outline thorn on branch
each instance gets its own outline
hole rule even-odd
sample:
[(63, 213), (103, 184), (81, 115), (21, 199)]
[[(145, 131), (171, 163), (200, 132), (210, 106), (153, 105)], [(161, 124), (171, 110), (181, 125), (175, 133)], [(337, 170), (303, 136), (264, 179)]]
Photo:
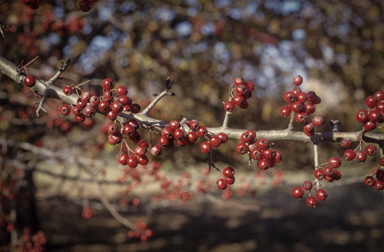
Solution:
[(159, 95), (157, 93), (154, 93), (152, 94), (155, 98)]
[(48, 87), (44, 92), (43, 96), (41, 100), (37, 102), (39, 104), (37, 109), (36, 112), (36, 116), (39, 117), (40, 115), (40, 110), (45, 111), (43, 112), (47, 113), (47, 110), (43, 108), (43, 106), (47, 98), (48, 91)]
[(331, 120), (330, 123), (332, 127), (333, 131), (334, 132), (338, 132), (338, 125), (339, 125), (342, 123), (337, 120)]

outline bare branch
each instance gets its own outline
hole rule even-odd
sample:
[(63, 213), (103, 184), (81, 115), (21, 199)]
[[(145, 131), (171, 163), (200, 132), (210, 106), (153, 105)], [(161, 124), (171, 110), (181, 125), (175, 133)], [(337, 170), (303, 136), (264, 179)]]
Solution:
[(168, 89), (165, 90), (161, 93), (159, 95), (155, 96), (155, 98), (140, 114), (144, 115), (146, 116), (150, 111), (164, 96), (169, 95), (173, 96), (175, 94), (173, 93), (168, 92)]
[(61, 62), (58, 72), (52, 77), (50, 78), (49, 82), (52, 83), (57, 80), (60, 76), (68, 67), (71, 63), (71, 58), (70, 58), (64, 63), (65, 62)]
[(295, 119), (295, 114), (297, 113), (293, 112), (292, 111), (290, 121), (287, 129), (288, 131), (292, 131), (293, 130), (293, 126)]
[[(314, 149), (314, 164), (315, 170), (318, 169), (319, 163), (319, 156), (318, 145), (316, 144), (313, 145)], [(317, 191), (319, 188), (319, 183), (318, 179), (315, 179), (316, 187), (317, 185)]]

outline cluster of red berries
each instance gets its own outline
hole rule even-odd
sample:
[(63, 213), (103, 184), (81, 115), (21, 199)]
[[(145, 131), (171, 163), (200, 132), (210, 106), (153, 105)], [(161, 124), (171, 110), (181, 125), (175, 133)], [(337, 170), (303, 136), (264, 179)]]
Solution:
[(141, 238), (139, 239), (143, 242), (153, 235), (153, 231), (149, 229), (145, 222), (141, 221), (143, 220), (138, 220), (138, 222), (134, 225), (136, 226), (136, 230), (130, 230), (128, 233), (128, 237), (134, 238), (132, 237)]
[(79, 2), (79, 6), (80, 8), (83, 12), (87, 12), (91, 10), (92, 4), (93, 3), (97, 1), (98, 0), (82, 0)]
[[(381, 168), (377, 169), (376, 173), (371, 176), (367, 176), (364, 181), (367, 186), (369, 187), (373, 187), (377, 190), (380, 191), (384, 190), (384, 170)], [(382, 168), (384, 166), (384, 157), (380, 159), (380, 164)], [(375, 181), (374, 176), (376, 176), (376, 180)]]
[[(325, 201), (328, 196), (324, 189), (314, 189), (314, 185), (318, 184), (320, 180), (324, 179), (329, 182), (333, 182), (335, 180), (339, 180), (341, 177), (341, 173), (335, 168), (339, 168), (341, 164), (341, 160), (336, 157), (331, 157), (328, 161), (328, 163), (322, 164), (326, 167), (319, 166), (314, 172), (314, 176), (318, 180), (313, 183), (310, 181), (304, 181), (302, 188), (300, 186), (293, 188), (292, 193), (293, 197), (300, 199), (304, 196), (305, 191), (309, 191), (309, 196), (306, 200), (307, 205), (311, 208), (316, 208), (318, 200)], [(310, 195), (312, 189), (316, 190), (316, 197)]]
[(227, 185), (231, 185), (235, 182), (235, 178), (234, 176), (235, 172), (234, 168), (230, 167), (225, 167), (222, 172), (224, 176), (224, 178), (221, 178), (217, 180), (216, 184), (218, 188), (223, 190), (227, 188)]
[(37, 9), (40, 7), (40, 2), (44, 1), (42, 0), (22, 0), (23, 3), (28, 6), (32, 9), (36, 10)]
[(365, 99), (365, 103), (368, 108), (366, 110), (362, 110), (358, 111), (355, 117), (356, 120), (364, 125), (364, 129), (367, 131), (371, 131), (377, 127), (376, 123), (383, 123), (384, 121), (384, 92), (382, 91), (377, 91), (374, 95), (370, 96), (369, 96)]
[[(93, 117), (96, 113), (96, 108), (98, 108), (102, 113), (106, 113), (108, 118), (112, 121), (116, 120), (118, 114), (124, 111), (129, 111), (132, 113), (136, 113), (140, 112), (140, 106), (136, 103), (132, 103), (132, 101), (127, 95), (128, 92), (126, 88), (120, 85), (116, 90), (113, 89), (115, 85), (114, 80), (108, 78), (102, 81), (102, 85), (105, 91), (102, 97), (98, 97), (90, 92), (83, 91), (77, 101), (77, 105), (72, 107), (72, 112), (76, 117), (76, 122), (84, 122), (85, 117)], [(68, 96), (72, 94), (75, 87), (76, 93), (79, 88), (76, 86), (67, 86), (63, 88), (63, 93)], [(61, 109), (61, 113), (64, 115), (68, 115), (71, 111), (70, 106), (65, 104)], [(112, 91), (116, 91), (119, 96), (117, 99)]]
[(315, 92), (311, 91), (307, 93), (303, 92), (299, 87), (303, 82), (303, 78), (299, 75), (293, 79), (294, 86), (292, 91), (287, 91), (284, 95), (284, 99), (289, 105), (282, 107), (280, 111), (280, 115), (285, 118), (291, 115), (292, 110), (295, 114), (295, 120), (299, 123), (304, 123), (304, 132), (307, 136), (311, 136), (315, 133), (314, 126), (319, 126), (323, 125), (324, 121), (322, 117), (318, 116), (314, 117), (310, 122), (308, 119), (308, 115), (313, 114), (316, 109), (315, 105), (321, 103), (321, 97), (317, 96)]
[(271, 148), (274, 144), (273, 142), (268, 140), (264, 138), (261, 138), (255, 141), (256, 136), (256, 132), (251, 129), (242, 134), (240, 138), (241, 142), (237, 144), (236, 149), (237, 153), (243, 155), (247, 153), (253, 159), (258, 161), (257, 164), (260, 170), (264, 171), (275, 166), (275, 164), (280, 162), (282, 159), (282, 154), (278, 151)]
[(366, 161), (367, 157), (367, 155), (371, 156), (375, 156), (377, 153), (377, 148), (373, 145), (366, 145), (365, 149), (364, 151), (360, 150), (356, 152), (356, 151), (360, 146), (361, 148), (361, 142), (359, 145), (355, 150), (351, 149), (350, 149), (352, 142), (352, 140), (348, 138), (345, 138), (340, 141), (342, 147), (347, 148), (349, 148), (344, 152), (343, 157), (348, 161), (352, 161), (350, 160), (356, 159), (357, 162), (362, 163)]
[(231, 85), (230, 90), (230, 95), (231, 99), (223, 104), (226, 111), (231, 112), (232, 112), (235, 106), (236, 105), (240, 107), (242, 109), (246, 109), (249, 105), (247, 99), (248, 99), (252, 96), (252, 92), (254, 89), (254, 85), (253, 83), (249, 81), (245, 81), (241, 78), (238, 77), (234, 79), (234, 83)]

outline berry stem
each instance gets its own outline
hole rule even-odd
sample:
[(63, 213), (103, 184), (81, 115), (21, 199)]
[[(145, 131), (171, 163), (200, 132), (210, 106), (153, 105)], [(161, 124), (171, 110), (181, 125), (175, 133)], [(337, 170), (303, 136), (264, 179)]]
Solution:
[(86, 81), (75, 86), (75, 88), (79, 88), (78, 87), (87, 83), (91, 81), (89, 80), (87, 81)]
[(295, 120), (295, 116), (296, 114), (297, 113), (293, 112), (292, 111), (290, 121), (287, 129), (288, 131), (292, 131), (293, 129), (293, 125)]

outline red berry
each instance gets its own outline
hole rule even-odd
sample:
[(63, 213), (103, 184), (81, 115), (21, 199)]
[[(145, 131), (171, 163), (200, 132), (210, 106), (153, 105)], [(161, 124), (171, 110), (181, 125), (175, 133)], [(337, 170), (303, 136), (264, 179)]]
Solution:
[(130, 105), (130, 111), (134, 114), (139, 113), (141, 109), (140, 105), (136, 103), (134, 103)]
[(246, 93), (248, 91), (247, 87), (243, 84), (239, 84), (241, 85), (237, 85), (235, 89), (235, 90), (238, 95), (242, 95)]
[(291, 108), (288, 106), (283, 106), (280, 111), (280, 115), (285, 118), (289, 116), (291, 113)]
[(298, 92), (296, 96), (295, 94), (295, 96), (297, 100), (298, 101), (302, 103), (305, 103), (307, 100), (307, 94), (304, 92), (299, 92), (299, 94)]
[(173, 132), (171, 128), (169, 127), (164, 127), (161, 132), (162, 134), (162, 136), (167, 137), (165, 138), (172, 139), (173, 137)]
[(248, 151), (249, 150), (247, 145), (245, 143), (241, 142), (242, 143), (238, 143), (236, 147), (237, 154), (238, 153), (242, 155), (246, 154)]
[(142, 156), (146, 154), (147, 150), (146, 148), (142, 146), (139, 146), (135, 148), (134, 151), (133, 151), (136, 156)]
[(68, 96), (72, 94), (73, 92), (73, 91), (72, 87), (68, 86), (65, 86), (63, 89), (63, 93)]
[(187, 145), (188, 143), (188, 141), (186, 137), (184, 136), (178, 139), (177, 140), (177, 144), (181, 147), (183, 147)]
[(109, 90), (113, 89), (115, 85), (115, 81), (114, 80), (110, 78), (107, 78), (103, 80), (102, 85), (102, 86), (104, 90)]
[(292, 91), (289, 91), (285, 92), (284, 96), (284, 100), (289, 103), (294, 103), (292, 102), (296, 101), (295, 95)]
[(234, 84), (237, 85), (235, 86), (240, 85), (244, 83), (242, 78), (238, 77), (234, 79)]
[(301, 112), (301, 111), (304, 107), (304, 106), (301, 102), (297, 101), (296, 101), (290, 104), (290, 106), (291, 110), (297, 113), (300, 112)]
[[(173, 137), (177, 140), (182, 138), (185, 137), (184, 131), (181, 129), (178, 128), (174, 130), (173, 133)], [(170, 129), (172, 130), (171, 127)]]
[(274, 159), (274, 158), (276, 154), (277, 153), (273, 150), (271, 149), (267, 149), (262, 152), (264, 157), (266, 157), (264, 158), (271, 160), (269, 159)]
[(195, 131), (200, 127), (199, 122), (193, 119), (193, 120), (190, 121), (189, 124), (192, 130), (196, 130)]
[(365, 110), (361, 110), (357, 112), (355, 118), (358, 122), (363, 123), (367, 122), (368, 120), (368, 116)]
[(221, 140), (221, 143), (226, 143), (228, 140), (228, 136), (224, 133), (219, 133), (218, 135)]
[(192, 131), (187, 134), (188, 141), (192, 143), (192, 144), (196, 142), (198, 138), (198, 135), (196, 134), (197, 133)]
[(379, 191), (382, 191), (384, 188), (384, 182), (382, 181), (377, 180), (375, 183), (374, 188)]
[(254, 149), (251, 153), (251, 157), (256, 160), (260, 160), (264, 158), (263, 153), (262, 151), (258, 149)]
[(27, 75), (24, 79), (24, 84), (28, 87), (33, 87), (36, 83), (36, 81), (34, 77), (30, 75)]
[(367, 145), (365, 149), (365, 153), (370, 156), (373, 156), (377, 154), (377, 148), (373, 145)]
[(368, 121), (364, 123), (364, 128), (366, 131), (370, 131), (375, 129), (377, 126), (375, 122), (371, 121)]
[(227, 167), (223, 169), (223, 174), (224, 176), (230, 178), (228, 177), (232, 177), (235, 173), (235, 170), (231, 167)]
[(333, 170), (333, 176), (334, 180), (339, 180), (341, 178), (341, 174), (340, 171), (336, 170)]
[(169, 127), (173, 130), (174, 130), (178, 129), (180, 125), (179, 121), (173, 120), (172, 119), (169, 123)]
[(292, 195), (293, 197), (301, 199), (303, 197), (304, 193), (305, 192), (303, 188), (298, 186), (298, 187), (293, 188), (292, 193)]
[(100, 111), (104, 113), (108, 113), (111, 109), (110, 103), (108, 101), (104, 100), (103, 100), (99, 103), (98, 107)]
[(365, 161), (367, 157), (366, 153), (362, 151), (358, 151), (356, 154), (356, 160), (360, 163), (366, 162)]
[(316, 98), (316, 93), (312, 91), (311, 91), (307, 93), (307, 101), (309, 102), (313, 102)]
[(375, 185), (375, 179), (371, 176), (367, 176), (364, 181), (365, 185), (368, 185), (366, 186), (371, 187)]
[(306, 108), (305, 113), (308, 115), (312, 114), (316, 111), (316, 107), (311, 103), (308, 103), (306, 104), (305, 105)]
[(239, 95), (235, 95), (233, 98), (233, 100), (232, 100), (234, 104), (239, 106), (244, 103), (246, 102), (246, 100), (243, 96)]
[(233, 111), (235, 105), (234, 104), (232, 101), (228, 101), (224, 103), (224, 107), (226, 111), (231, 112)]
[(380, 181), (384, 181), (384, 170), (380, 169), (378, 171), (377, 169), (376, 176), (377, 180)]
[(383, 116), (379, 110), (375, 109), (374, 109), (370, 111), (368, 115), (368, 118), (370, 121), (377, 122), (381, 121), (383, 118)]
[(144, 147), (144, 148), (148, 149), (149, 145), (147, 141), (143, 140), (140, 140), (138, 144), (138, 146)]
[(316, 179), (320, 180), (324, 179), (325, 175), (323, 170), (319, 169), (317, 169), (314, 171), (314, 175)]
[(249, 132), (248, 130), (247, 132), (245, 132), (241, 135), (240, 140), (241, 141), (244, 143), (248, 143), (254, 140), (256, 136), (255, 132), (253, 131)]
[(328, 160), (330, 167), (335, 168), (336, 168), (340, 167), (341, 163), (341, 162), (340, 158), (336, 157), (332, 157)]
[(82, 107), (81, 107), (77, 105), (78, 106), (74, 106), (72, 110), (72, 113), (76, 116), (82, 114)]
[(305, 122), (307, 118), (307, 114), (305, 113), (300, 112), (302, 113), (297, 113), (295, 116), (295, 120), (299, 123), (303, 123)]
[(328, 166), (324, 168), (324, 174), (327, 176), (332, 176), (333, 174), (333, 169), (330, 167)]
[(259, 160), (257, 164), (259, 168), (259, 169), (263, 171), (268, 169), (270, 168), (270, 164), (268, 160), (269, 159), (264, 158), (264, 159)]
[(99, 105), (100, 101), (99, 97), (95, 96), (92, 96), (89, 100), (90, 105), (94, 106), (95, 107)]
[(166, 138), (168, 137), (162, 136), (159, 138), (159, 144), (163, 147), (167, 147), (169, 145), (170, 139)]
[(293, 94), (294, 92), (295, 98), (297, 94), (303, 91), (298, 87), (296, 87), (292, 90)]
[(312, 119), (312, 123), (316, 126), (322, 126), (324, 123), (324, 118), (320, 117), (321, 116), (317, 116)]
[(112, 110), (116, 112), (117, 113), (119, 113), (123, 111), (123, 104), (121, 103), (117, 100), (116, 100), (112, 102), (111, 105)]
[(384, 100), (384, 91), (377, 91), (374, 95), (374, 96), (377, 100), (377, 102), (381, 102), (379, 101)]
[(209, 143), (214, 147), (219, 147), (221, 143), (221, 140), (219, 136), (216, 135), (214, 136), (209, 139)]
[(130, 107), (132, 105), (132, 101), (128, 96), (124, 95), (123, 95), (119, 97), (118, 100), (119, 102), (123, 104), (124, 107), (126, 105)]
[(123, 133), (129, 136), (134, 134), (135, 132), (135, 130), (132, 125), (128, 124), (125, 124), (123, 128)]
[(132, 155), (129, 159), (128, 157), (127, 164), (130, 168), (135, 168), (138, 164), (138, 159), (137, 157)]
[(314, 100), (313, 99), (312, 104), (317, 105), (315, 104), (320, 104), (321, 102), (321, 98), (318, 96), (316, 96)]
[(281, 162), (281, 161), (283, 157), (281, 152), (279, 151), (275, 151), (275, 153), (274, 162), (277, 163)]
[(80, 8), (83, 12), (87, 12), (91, 10), (91, 3), (86, 0), (82, 0), (79, 2), (79, 6)]
[(311, 208), (316, 208), (317, 204), (317, 199), (315, 197), (311, 196), (309, 196), (306, 200), (307, 205)]
[(356, 156), (356, 155), (355, 151), (351, 149), (348, 149), (344, 152), (343, 157), (348, 161), (353, 160)]
[(378, 102), (376, 97), (374, 96), (368, 96), (365, 100), (365, 104), (370, 108), (371, 108), (375, 107)]
[(92, 117), (96, 114), (96, 110), (93, 106), (89, 105), (87, 105), (86, 107), (85, 105), (84, 112), (87, 117)]
[(313, 185), (311, 181), (304, 181), (303, 186), (303, 187), (305, 190), (310, 191), (312, 189)]
[(257, 146), (260, 150), (264, 150), (268, 148), (269, 146), (268, 140), (264, 138), (260, 138), (260, 140), (259, 138), (257, 142)]
[(116, 91), (119, 96), (125, 96), (129, 93), (128, 92), (127, 88), (123, 86), (119, 86)]
[(208, 135), (208, 131), (206, 127), (204, 126), (200, 126), (196, 133), (198, 133), (196, 134), (200, 137), (204, 137)]
[(84, 122), (85, 120), (85, 115), (81, 113), (81, 114), (75, 116), (76, 121), (80, 123)]
[(314, 134), (315, 132), (313, 123), (307, 122), (304, 124), (303, 130), (304, 128), (304, 132), (308, 132), (310, 134), (309, 136)]
[(225, 177), (224, 179), (226, 183), (230, 185), (234, 184), (235, 180), (235, 177), (233, 176), (231, 177)]
[(384, 166), (384, 158), (383, 156), (380, 160), (380, 165), (383, 166)]
[(139, 156), (138, 159), (139, 164), (143, 165), (147, 165), (149, 160), (148, 161), (148, 157), (145, 155), (141, 156)]
[(227, 185), (227, 184), (224, 179), (218, 179), (216, 183), (216, 184), (218, 188), (219, 189), (223, 190), (226, 189)]
[(68, 105), (63, 105), (61, 108), (61, 113), (65, 116), (69, 115), (71, 111), (70, 106)]
[(107, 115), (108, 119), (112, 121), (116, 120), (117, 116), (118, 116), (116, 112), (112, 110), (108, 112)]
[(162, 154), (162, 149), (160, 145), (156, 144), (152, 146), (150, 150), (151, 154), (155, 156), (158, 156)]
[(114, 98), (114, 93), (110, 90), (106, 90), (103, 95), (104, 99), (108, 101), (112, 101)]
[(127, 165), (128, 157), (128, 155), (126, 154), (120, 154), (118, 157), (118, 162), (123, 165)]
[(346, 148), (350, 148), (351, 144), (352, 144), (352, 140), (349, 138), (346, 138), (342, 139), (340, 143), (342, 147)]
[(254, 83), (250, 82), (251, 81), (247, 81), (246, 83), (245, 81), (245, 84), (248, 90), (251, 92), (254, 90)]
[(320, 189), (316, 191), (316, 198), (321, 201), (325, 201), (326, 200), (328, 196), (324, 189)]
[(135, 119), (131, 119), (128, 121), (128, 125), (129, 123), (136, 131), (138, 129), (140, 125), (139, 122)]
[(294, 76), (293, 83), (293, 84), (297, 86), (301, 85), (303, 81), (303, 77), (299, 75), (298, 74), (295, 78)]
[(200, 146), (201, 151), (206, 154), (208, 154), (211, 150), (212, 152), (212, 146), (207, 142), (203, 142)]

